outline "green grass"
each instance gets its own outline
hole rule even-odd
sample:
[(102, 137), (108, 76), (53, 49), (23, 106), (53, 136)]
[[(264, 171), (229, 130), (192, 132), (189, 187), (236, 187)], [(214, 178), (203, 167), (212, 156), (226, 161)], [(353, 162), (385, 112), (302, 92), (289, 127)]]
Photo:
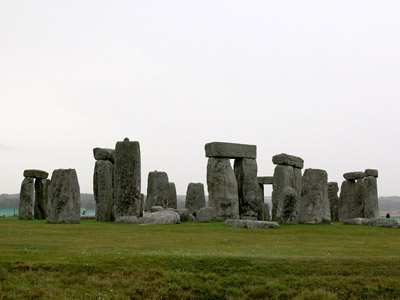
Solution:
[(314, 299), (400, 299), (400, 230), (362, 226), (346, 226), (339, 224), (311, 226), (303, 225), (283, 226), (279, 229), (261, 230), (243, 229), (228, 227), (219, 222), (206, 224), (186, 223), (177, 225), (145, 226), (126, 224), (103, 223), (87, 220), (78, 225), (54, 225), (41, 221), (20, 221), (14, 218), (0, 219), (0, 299)]

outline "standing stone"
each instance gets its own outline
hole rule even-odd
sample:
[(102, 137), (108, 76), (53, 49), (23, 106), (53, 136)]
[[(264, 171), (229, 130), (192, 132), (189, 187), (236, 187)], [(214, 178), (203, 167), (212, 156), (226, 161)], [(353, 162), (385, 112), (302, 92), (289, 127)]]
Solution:
[(307, 224), (311, 224), (330, 223), (331, 221), (330, 206), (328, 196), (327, 186), (327, 182), (328, 176), (326, 171), (317, 169), (306, 169), (303, 176), (301, 200), (301, 209), (299, 222)]
[(294, 183), (293, 188), (297, 194), (297, 198), (296, 215), (297, 222), (300, 218), (301, 195), (302, 185), (302, 172), (300, 168), (295, 167), (293, 168), (294, 174)]
[(268, 203), (261, 203), (260, 206), (259, 215), (258, 220), (263, 221), (269, 221), (270, 219), (270, 211)]
[(117, 142), (116, 144), (114, 156), (115, 161), (114, 168), (114, 196), (115, 210), (114, 214), (116, 219), (123, 216), (138, 216), (140, 208), (141, 180), (141, 170), (140, 147), (139, 142), (136, 141), (132, 142), (127, 138), (122, 142)]
[(282, 196), (279, 201), (277, 212), (277, 216), (276, 216), (278, 223), (283, 224), (292, 224), (295, 222), (297, 214), (297, 206), (298, 198), (297, 193), (293, 188), (289, 187), (285, 187), (282, 192)]
[(259, 200), (257, 194), (259, 188), (257, 176), (257, 164), (255, 159), (250, 159), (245, 158), (241, 159), (236, 159), (234, 164), (234, 168), (237, 181), (238, 185), (239, 205), (239, 213), (241, 219), (257, 220), (259, 211)]
[(25, 177), (21, 185), (20, 195), (19, 206), (19, 219), (22, 220), (31, 220), (33, 216), (32, 213), (33, 206), (34, 192), (34, 179), (30, 177)]
[(358, 179), (357, 181), (356, 179), (355, 189), (354, 208), (354, 213), (353, 217), (356, 218), (364, 218), (364, 202), (365, 196), (364, 179)]
[(338, 194), (339, 188), (337, 182), (329, 182), (327, 187), (328, 189), (328, 197), (330, 205), (331, 217), (331, 221), (334, 222), (339, 222), (339, 199)]
[(294, 187), (295, 183), (295, 179), (294, 170), (293, 166), (285, 165), (277, 165), (275, 168), (273, 179), (272, 205), (272, 220), (276, 220), (276, 216), (279, 202), (282, 197), (282, 192), (285, 187)]
[(153, 206), (161, 206), (164, 208), (168, 208), (168, 200), (169, 186), (168, 177), (167, 173), (163, 172), (153, 171), (155, 172), (149, 172), (148, 177), (147, 197), (145, 207), (145, 211), (150, 211)]
[(114, 221), (114, 209), (113, 186), (113, 179), (114, 169), (113, 165), (110, 161), (106, 160), (96, 160), (95, 166), (93, 182), (94, 196), (96, 204), (96, 221), (107, 222)]
[(353, 180), (344, 180), (341, 186), (339, 202), (339, 221), (342, 222), (346, 220), (356, 218), (355, 198), (356, 188), (356, 182)]
[(208, 159), (207, 172), (207, 181), (209, 197), (209, 206), (214, 208), (216, 212), (216, 216), (217, 220), (224, 220), (229, 218), (238, 219), (239, 217), (239, 209), (238, 186), (235, 174), (228, 158), (214, 158), (212, 157)]
[(49, 196), (47, 208), (47, 219), (49, 223), (80, 223), (80, 209), (81, 205), (80, 196), (80, 189), (77, 176), (75, 169), (58, 169), (53, 171), (51, 181), (48, 192)]
[(379, 217), (378, 191), (377, 186), (377, 178), (374, 176), (368, 176), (364, 178), (364, 217), (367, 218), (375, 218)]
[(46, 213), (48, 198), (48, 188), (50, 181), (51, 180), (45, 179), (41, 179), (37, 178), (36, 180), (35, 178), (35, 193), (34, 214), (34, 218), (37, 219), (43, 219), (43, 220), (47, 218), (47, 213)]
[(141, 194), (140, 197), (140, 206), (139, 213), (139, 217), (142, 217), (143, 215), (144, 208), (145, 198), (144, 194)]
[(264, 185), (262, 184), (258, 184), (257, 195), (257, 200), (259, 204), (259, 205), (263, 203), (264, 203), (264, 197), (265, 199), (264, 192)]
[(171, 182), (169, 182), (168, 195), (168, 208), (178, 209), (177, 208), (177, 196), (175, 183)]
[(205, 200), (204, 185), (201, 183), (189, 183), (186, 195), (185, 208), (189, 210), (189, 214), (193, 214), (202, 208), (206, 206)]

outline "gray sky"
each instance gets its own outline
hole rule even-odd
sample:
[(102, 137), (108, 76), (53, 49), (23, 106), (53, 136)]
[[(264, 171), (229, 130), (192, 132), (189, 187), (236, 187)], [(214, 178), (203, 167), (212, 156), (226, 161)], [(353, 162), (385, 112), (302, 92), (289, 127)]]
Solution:
[(92, 192), (92, 176), (95, 162), (91, 152), (94, 147), (114, 147), (116, 142), (126, 137), (140, 142), (142, 155), (142, 192), (147, 190), (147, 173), (155, 169), (167, 171), (170, 181), (176, 182), (178, 194), (185, 194), (188, 182), (206, 182), (206, 159), (204, 155), (204, 144), (213, 141), (222, 141), (257, 144), (259, 175), (273, 175), (272, 155), (284, 152), (300, 156), (305, 160), (305, 168), (319, 168), (327, 170), (330, 181), (342, 181), (344, 172), (376, 168), (380, 170), (379, 191), (380, 196), (400, 195), (399, 175), (400, 133), (400, 1), (232, 1), (28, 1), (2, 0), (0, 8), (0, 193), (19, 193), (24, 168), (38, 168), (51, 171), (57, 168), (76, 168), (82, 192)]

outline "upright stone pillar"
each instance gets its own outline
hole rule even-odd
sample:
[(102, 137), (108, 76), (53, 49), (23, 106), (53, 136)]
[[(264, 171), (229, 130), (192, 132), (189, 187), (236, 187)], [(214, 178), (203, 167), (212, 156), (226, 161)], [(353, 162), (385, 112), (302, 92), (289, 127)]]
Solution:
[(150, 211), (153, 206), (161, 206), (164, 208), (168, 208), (168, 201), (169, 185), (168, 176), (166, 172), (161, 172), (155, 171), (153, 172), (149, 172), (148, 176), (147, 197), (145, 207), (145, 211)]
[(140, 206), (139, 213), (139, 217), (142, 217), (143, 215), (145, 202), (145, 198), (144, 194), (141, 194), (140, 197)]
[(277, 218), (277, 221), (281, 224), (292, 224), (295, 222), (297, 215), (297, 207), (298, 197), (297, 193), (293, 188), (289, 187), (285, 187), (282, 192), (282, 195), (279, 201), (276, 218)]
[(355, 218), (356, 213), (355, 202), (356, 184), (355, 180), (346, 180), (341, 184), (339, 203), (339, 221), (342, 222), (349, 219)]
[(50, 180), (46, 179), (42, 179), (36, 178), (35, 181), (35, 195), (34, 214), (34, 218), (37, 219), (43, 219), (43, 220), (47, 218), (47, 213), (46, 213), (48, 198), (48, 187), (50, 183)]
[(105, 160), (96, 160), (93, 181), (94, 196), (96, 204), (96, 221), (107, 222), (114, 221), (114, 208), (113, 185), (114, 167), (111, 161)]
[(378, 170), (367, 169), (365, 172), (364, 185), (364, 196), (365, 194), (364, 203), (364, 218), (374, 218), (379, 217), (378, 191), (377, 184)]
[(140, 208), (141, 180), (141, 170), (140, 147), (139, 142), (136, 141), (132, 142), (126, 137), (123, 142), (116, 142), (115, 152), (114, 177), (114, 183), (115, 219), (125, 216), (138, 216)]
[(327, 186), (328, 190), (328, 197), (330, 205), (331, 217), (331, 222), (339, 222), (339, 200), (338, 193), (339, 189), (338, 184), (337, 182), (329, 182)]
[(177, 196), (175, 183), (171, 182), (169, 182), (168, 195), (168, 208), (178, 209), (177, 208)]
[(234, 168), (236, 177), (238, 184), (239, 206), (239, 213), (241, 219), (257, 220), (259, 212), (260, 206), (259, 198), (257, 196), (258, 189), (259, 189), (257, 177), (257, 164), (255, 159), (241, 158), (243, 159), (235, 159)]
[(47, 219), (49, 223), (80, 223), (80, 210), (81, 206), (80, 195), (80, 187), (75, 169), (58, 169), (53, 171), (52, 178), (48, 189), (49, 196), (47, 208)]
[(202, 208), (206, 206), (205, 200), (204, 185), (201, 183), (189, 183), (186, 195), (185, 208), (188, 209), (190, 214), (193, 214)]
[(273, 176), (259, 176), (261, 177), (257, 177), (258, 184), (257, 199), (258, 199), (259, 207), (258, 220), (265, 221), (269, 221), (270, 219), (270, 211), (268, 203), (264, 203), (264, 185), (272, 185), (273, 183)]
[(301, 201), (300, 222), (307, 224), (313, 224), (330, 223), (331, 221), (330, 206), (328, 196), (327, 185), (327, 181), (328, 177), (326, 171), (317, 169), (306, 169), (303, 176), (302, 187)]
[(25, 177), (21, 185), (20, 195), (19, 206), (19, 219), (22, 220), (31, 220), (33, 216), (32, 213), (33, 208), (34, 190), (34, 179), (31, 177)]
[(239, 219), (239, 207), (238, 186), (234, 170), (233, 170), (228, 158), (221, 158), (211, 157), (208, 159), (207, 172), (207, 181), (209, 197), (209, 206), (215, 209), (218, 220), (224, 220), (229, 218), (234, 219)]

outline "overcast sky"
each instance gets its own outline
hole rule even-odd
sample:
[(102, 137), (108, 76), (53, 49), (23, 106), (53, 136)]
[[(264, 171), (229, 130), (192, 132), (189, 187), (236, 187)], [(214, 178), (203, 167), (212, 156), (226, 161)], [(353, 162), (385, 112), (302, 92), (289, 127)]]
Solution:
[(140, 142), (142, 158), (142, 190), (146, 194), (148, 172), (154, 170), (167, 171), (170, 181), (176, 182), (178, 194), (184, 194), (189, 182), (206, 182), (205, 143), (213, 141), (237, 142), (257, 145), (259, 175), (272, 175), (274, 168), (271, 159), (274, 154), (285, 152), (305, 159), (305, 168), (319, 168), (328, 171), (329, 180), (341, 183), (345, 172), (375, 168), (379, 169), (378, 187), (380, 196), (400, 195), (400, 1), (297, 1), (150, 1), (38, 1), (1, 0), (0, 5), (0, 193), (19, 193), (24, 168), (38, 168), (51, 172), (58, 168), (76, 168), (82, 192), (91, 193), (94, 162), (92, 147), (114, 148), (116, 142), (126, 137)]

